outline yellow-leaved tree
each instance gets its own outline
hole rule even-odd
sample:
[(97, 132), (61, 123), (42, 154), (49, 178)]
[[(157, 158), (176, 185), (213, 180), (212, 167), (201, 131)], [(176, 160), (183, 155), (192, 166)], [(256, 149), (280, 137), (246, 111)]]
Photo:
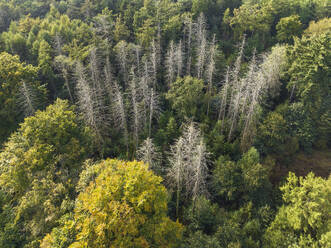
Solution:
[[(156, 175), (142, 162), (128, 162), (112, 159), (108, 159), (92, 166), (84, 171), (81, 176), (81, 180), (79, 186), (82, 191), (78, 197), (75, 208), (73, 219), (63, 226), (63, 230), (74, 228), (76, 233), (74, 240), (69, 247), (72, 248), (80, 248), (87, 247), (91, 248), (128, 247), (177, 247), (182, 237), (183, 228), (180, 223), (172, 221), (167, 215), (167, 206), (168, 194), (165, 187), (161, 184), (162, 178)], [(41, 247), (58, 247), (59, 240), (64, 239), (57, 235), (68, 231), (56, 230), (49, 235), (45, 237)]]

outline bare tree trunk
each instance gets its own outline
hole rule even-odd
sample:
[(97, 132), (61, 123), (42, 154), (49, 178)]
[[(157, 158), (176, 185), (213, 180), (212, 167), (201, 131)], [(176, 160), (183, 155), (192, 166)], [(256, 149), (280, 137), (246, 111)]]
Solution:
[(150, 168), (157, 172), (161, 172), (161, 168), (160, 168), (162, 157), (160, 153), (154, 144), (152, 139), (151, 138), (147, 138), (142, 144), (137, 151), (137, 158), (142, 161), (143, 161), (148, 164)]
[[(199, 195), (208, 193), (207, 192), (205, 183), (207, 174), (207, 155), (205, 146), (200, 131), (193, 122), (184, 127), (184, 130), (182, 135), (171, 148), (171, 154), (169, 159), (171, 168), (170, 166), (168, 173), (168, 177), (172, 183), (172, 187), (174, 187), (176, 191), (176, 215), (179, 216), (179, 204), (182, 193), (185, 193), (186, 197), (191, 196), (193, 197), (193, 203)], [(183, 192), (182, 192), (184, 188), (186, 190)]]
[(226, 75), (224, 84), (222, 88), (221, 106), (219, 114), (218, 120), (222, 120), (221, 127), (221, 133), (223, 133), (223, 129), (224, 125), (226, 110), (228, 94), (229, 82), (229, 78), (230, 68), (228, 67)]
[(137, 78), (134, 71), (134, 67), (132, 67), (130, 75), (131, 77), (129, 85), (129, 87), (131, 98), (132, 108), (134, 121), (133, 122), (134, 139), (135, 143), (135, 150), (137, 149), (139, 137), (140, 122), (140, 118), (141, 118), (138, 104), (139, 102), (138, 101), (137, 82)]
[(216, 48), (217, 50), (216, 43), (216, 37), (214, 34), (213, 39), (213, 40), (210, 46), (209, 51), (209, 59), (207, 67), (207, 79), (208, 85), (207, 89), (208, 101), (207, 111), (207, 115), (208, 117), (210, 107), (210, 103), (211, 93), (212, 89), (213, 77), (215, 70), (215, 64)]
[(198, 55), (196, 69), (197, 67), (197, 76), (198, 78), (202, 78), (205, 65), (206, 53), (207, 42), (206, 37), (206, 27), (205, 18), (202, 12), (199, 18), (198, 17), (197, 30), (196, 36), (197, 38), (197, 45)]
[(191, 19), (187, 19), (185, 22), (187, 34), (187, 39), (186, 43), (187, 49), (187, 58), (186, 71), (186, 75), (191, 75), (191, 71), (192, 55), (192, 39), (193, 27), (193, 23)]
[(176, 64), (176, 58), (174, 42), (172, 41), (171, 41), (167, 52), (166, 59), (167, 77), (168, 81), (168, 85), (170, 85), (173, 81), (174, 83), (176, 72), (176, 68), (175, 70)]
[(36, 110), (37, 105), (36, 100), (37, 102), (36, 96), (32, 88), (24, 81), (22, 81), (19, 89), (20, 95), (18, 99), (19, 99), (19, 105), (22, 107), (25, 118), (26, 117), (34, 114)]
[(176, 50), (176, 54), (177, 70), (177, 77), (181, 77), (182, 76), (183, 64), (183, 53), (182, 46), (182, 42), (181, 39), (178, 45), (177, 43)]
[(118, 86), (116, 82), (115, 86), (116, 90), (115, 88), (116, 95), (117, 109), (119, 111), (119, 115), (121, 124), (121, 128), (123, 129), (124, 135), (124, 139), (126, 144), (127, 152), (128, 155), (128, 145), (129, 140), (128, 135), (128, 131), (126, 115), (123, 98)]
[(152, 67), (153, 86), (153, 89), (156, 90), (157, 79), (157, 75), (159, 62), (159, 57), (160, 55), (158, 54), (157, 45), (153, 39), (151, 46), (151, 57), (150, 59)]
[[(239, 54), (237, 58), (233, 69), (230, 74), (231, 78), (230, 83), (231, 81), (231, 93), (230, 102), (231, 104), (233, 102), (233, 98), (236, 92), (234, 89), (238, 87), (239, 81), (239, 76), (243, 54), (245, 43), (245, 36), (244, 38), (242, 41), (242, 42), (241, 46), (239, 50)], [(232, 106), (230, 103), (228, 114), (228, 116), (230, 116), (232, 112)]]
[(149, 116), (149, 137), (151, 137), (152, 124), (153, 118), (158, 118), (161, 112), (160, 104), (158, 95), (157, 94), (154, 90), (153, 87), (150, 91)]
[(127, 43), (124, 41), (120, 41), (116, 47), (116, 53), (118, 62), (119, 62), (121, 74), (122, 74), (123, 82), (123, 86), (125, 91), (127, 80), (128, 82), (128, 63), (127, 59), (128, 55)]
[(82, 64), (78, 62), (76, 65), (77, 91), (76, 89), (78, 100), (78, 107), (84, 117), (85, 123), (91, 127), (94, 131), (96, 135), (96, 141), (100, 149), (103, 142), (103, 137), (101, 133), (101, 123), (105, 124), (107, 123), (103, 123), (103, 118), (100, 112), (100, 107), (94, 98), (96, 94), (95, 93), (88, 83), (85, 76), (85, 70)]

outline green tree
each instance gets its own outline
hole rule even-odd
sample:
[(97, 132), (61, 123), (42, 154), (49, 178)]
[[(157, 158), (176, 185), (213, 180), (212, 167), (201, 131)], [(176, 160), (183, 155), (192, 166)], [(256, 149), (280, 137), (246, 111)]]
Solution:
[(188, 76), (184, 78), (179, 78), (174, 82), (170, 84), (170, 88), (166, 95), (166, 99), (170, 101), (173, 109), (176, 110), (179, 115), (187, 117), (195, 117), (197, 113), (199, 106), (202, 104), (204, 95), (203, 88), (204, 90), (204, 85), (203, 81), (196, 78), (190, 77), (192, 76)]
[(302, 32), (302, 25), (300, 21), (300, 19), (298, 15), (293, 15), (288, 17), (287, 17), (280, 19), (280, 20), (276, 26), (277, 32), (277, 39), (282, 42), (288, 42), (292, 41), (294, 36), (300, 36)]
[(22, 119), (22, 114), (20, 102), (20, 96), (21, 94), (20, 89), (23, 82), (30, 85), (42, 99), (46, 96), (46, 92), (44, 88), (40, 86), (39, 82), (37, 81), (37, 77), (38, 69), (31, 65), (26, 65), (25, 63), (21, 63), (19, 57), (16, 55), (14, 56), (4, 52), (0, 54), (0, 117), (1, 121), (0, 126), (0, 143), (2, 143), (9, 135), (12, 132), (16, 129), (18, 124)]
[(277, 158), (283, 160), (282, 157), (289, 157), (295, 153), (299, 148), (297, 139), (294, 138), (293, 135), (295, 136), (295, 131), (291, 136), (289, 133), (288, 123), (282, 113), (276, 112), (270, 112), (266, 117), (262, 123), (259, 128), (257, 140), (260, 145), (262, 150), (269, 155), (273, 154)]
[(121, 40), (125, 40), (127, 41), (130, 36), (130, 32), (129, 30), (123, 21), (121, 15), (119, 15), (116, 19), (114, 30), (114, 39), (116, 43), (120, 41)]
[(294, 173), (290, 173), (287, 179), (287, 183), (280, 188), (283, 194), (284, 205), (279, 210), (274, 220), (266, 231), (265, 238), (265, 245), (269, 247), (328, 247), (326, 246), (319, 246), (319, 244), (326, 244), (331, 236), (329, 234), (331, 222), (330, 216), (331, 208), (331, 177), (327, 179), (316, 177), (313, 173), (309, 173), (305, 178), (301, 177), (296, 177)]
[(289, 48), (287, 56), (288, 56), (288, 63), (289, 67), (288, 71), (289, 81), (287, 87), (289, 91), (295, 91), (296, 99), (303, 102), (306, 106), (308, 111), (315, 120), (319, 118), (318, 114), (323, 101), (327, 100), (327, 99), (330, 94), (329, 80), (330, 76), (331, 56), (330, 49), (331, 51), (331, 37), (330, 32), (309, 36), (303, 36), (302, 39), (296, 38), (293, 46)]
[(42, 74), (47, 78), (52, 76), (53, 72), (51, 66), (52, 60), (51, 53), (52, 49), (50, 45), (44, 40), (42, 40), (39, 45), (38, 60), (38, 65)]
[(161, 184), (162, 179), (154, 174), (148, 167), (141, 162), (127, 162), (108, 159), (96, 165), (95, 170), (99, 172), (95, 180), (91, 182), (79, 196), (76, 204), (74, 217), (76, 224), (77, 232), (76, 241), (69, 247), (96, 247), (100, 248), (105, 247), (176, 247), (181, 238), (183, 227), (177, 222), (171, 221), (167, 216), (167, 203), (168, 195), (165, 187)]
[(245, 33), (252, 33), (256, 32), (265, 35), (270, 30), (273, 19), (273, 9), (271, 3), (257, 4), (253, 4), (245, 3), (238, 8), (233, 10), (233, 15), (234, 16), (230, 17), (227, 12), (226, 16), (225, 21), (228, 22), (231, 27), (234, 31), (237, 38), (241, 38)]
[(245, 153), (237, 163), (232, 161), (227, 160), (223, 157), (220, 157), (214, 170), (212, 181), (217, 194), (223, 199), (231, 203), (236, 202), (237, 205), (241, 202), (246, 202), (251, 201), (257, 204), (265, 203), (268, 199), (266, 197), (271, 186), (268, 178), (269, 172), (267, 168), (260, 164), (259, 154), (253, 146), (249, 151)]
[[(89, 131), (84, 127), (75, 113), (74, 108), (69, 106), (68, 102), (61, 100), (57, 100), (54, 105), (50, 105), (45, 111), (37, 111), (35, 116), (26, 118), (17, 132), (12, 134), (0, 155), (0, 187), (8, 199), (2, 209), (8, 209), (9, 213), (0, 209), (1, 218), (8, 220), (0, 226), (0, 247), (10, 247), (19, 242), (20, 246), (33, 247), (38, 247), (40, 239), (56, 225), (59, 218), (70, 210), (76, 195), (74, 186), (77, 181), (81, 168), (81, 163), (87, 156), (90, 143)], [(12, 238), (10, 232), (20, 233)]]
[[(6, 51), (14, 54), (18, 54), (21, 58), (26, 59), (28, 55), (28, 50), (25, 38), (21, 33), (16, 33), (11, 31), (11, 30), (8, 32), (3, 32), (1, 35), (1, 40), (3, 44), (5, 52)], [(15, 24), (14, 24), (10, 26), (12, 27), (13, 25), (15, 28)]]
[(152, 19), (146, 19), (141, 27), (137, 29), (136, 35), (137, 39), (142, 46), (146, 48), (148, 47), (154, 38), (156, 34), (157, 30), (157, 26), (154, 24)]
[(330, 29), (331, 31), (331, 18), (324, 18), (320, 20), (319, 19), (316, 23), (315, 21), (310, 22), (309, 26), (304, 32), (304, 34), (310, 36), (308, 35), (320, 34), (328, 32)]

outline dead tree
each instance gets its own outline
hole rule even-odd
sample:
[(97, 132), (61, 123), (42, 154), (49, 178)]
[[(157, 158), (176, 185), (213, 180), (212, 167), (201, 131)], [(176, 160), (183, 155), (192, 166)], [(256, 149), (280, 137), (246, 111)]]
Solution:
[(54, 40), (55, 50), (57, 55), (55, 58), (54, 63), (55, 67), (59, 69), (61, 73), (64, 80), (65, 86), (69, 96), (71, 102), (74, 102), (73, 96), (70, 85), (69, 80), (69, 69), (72, 65), (69, 58), (62, 54), (62, 42), (61, 38), (59, 34), (56, 34)]
[(148, 119), (148, 112), (150, 100), (150, 87), (151, 83), (150, 70), (149, 61), (146, 59), (145, 58), (143, 65), (143, 72), (140, 78), (138, 79), (139, 83), (139, 92), (141, 92), (142, 101), (141, 99), (141, 101), (144, 120), (144, 127), (147, 127)]
[(124, 82), (123, 84), (125, 89), (125, 84), (128, 80), (128, 73), (129, 75), (128, 68), (128, 51), (127, 44), (125, 41), (121, 41), (115, 46), (116, 57), (119, 64), (120, 70)]
[(131, 69), (130, 75), (129, 88), (131, 100), (132, 108), (133, 120), (132, 124), (134, 137), (135, 149), (136, 150), (139, 140), (139, 134), (141, 126), (141, 111), (139, 106), (140, 98), (141, 97), (137, 83), (138, 79), (135, 72), (135, 68), (133, 66)]
[(229, 77), (230, 72), (230, 68), (228, 67), (223, 85), (220, 93), (221, 97), (221, 100), (219, 113), (218, 120), (220, 120), (222, 121), (221, 126), (221, 133), (223, 133), (224, 121), (225, 121), (226, 111), (228, 99), (228, 91), (230, 86)]
[(174, 82), (176, 75), (176, 55), (175, 46), (173, 41), (171, 41), (166, 55), (166, 61), (167, 77), (168, 85), (169, 85), (173, 82)]
[(203, 138), (200, 131), (192, 121), (191, 123), (185, 126), (182, 136), (179, 138), (171, 148), (170, 159), (169, 157), (170, 167), (168, 173), (168, 177), (170, 182), (170, 186), (176, 190), (176, 213), (178, 218), (179, 209), (179, 205), (181, 194), (184, 193), (185, 198), (192, 197), (194, 202), (198, 195), (206, 194), (207, 190), (206, 190), (207, 164), (207, 153), (203, 142)]
[(208, 153), (206, 151), (206, 146), (201, 137), (200, 136), (200, 141), (196, 148), (192, 166), (192, 175), (190, 183), (192, 185), (190, 186), (192, 193), (193, 205), (194, 205), (197, 198), (201, 195), (206, 195), (208, 194), (207, 189), (207, 183), (206, 181), (208, 173), (207, 160)]
[(177, 44), (175, 53), (177, 68), (177, 77), (181, 77), (182, 76), (183, 66), (183, 52), (182, 41), (180, 40), (181, 41)]
[(185, 22), (185, 30), (186, 36), (185, 34), (186, 40), (186, 47), (187, 47), (186, 51), (187, 55), (186, 66), (186, 75), (191, 75), (192, 54), (192, 37), (194, 29), (194, 23), (193, 23), (191, 18), (186, 18), (184, 22)]
[(149, 137), (151, 137), (152, 124), (153, 118), (157, 118), (159, 115), (161, 111), (160, 105), (159, 102), (159, 98), (156, 92), (155, 93), (153, 87), (150, 91), (150, 95), (149, 110), (149, 125), (148, 129)]
[(78, 98), (77, 104), (79, 109), (83, 116), (85, 123), (91, 127), (94, 131), (96, 135), (96, 141), (100, 149), (104, 141), (103, 132), (109, 124), (109, 120), (107, 115), (105, 113), (106, 106), (105, 106), (103, 100), (96, 97), (97, 95), (93, 87), (90, 86), (87, 80), (84, 66), (80, 62), (76, 62), (76, 78), (77, 82), (76, 86), (77, 100)]
[(93, 88), (96, 90), (94, 91), (97, 95), (97, 97), (100, 97), (104, 88), (101, 82), (101, 74), (99, 70), (100, 66), (100, 62), (97, 54), (97, 50), (96, 48), (92, 48), (90, 52), (89, 63), (89, 68), (91, 76), (92, 84), (93, 82)]
[(202, 78), (205, 66), (206, 56), (207, 43), (206, 36), (206, 22), (203, 13), (201, 13), (198, 19), (197, 27), (196, 32), (196, 43), (197, 51), (197, 62), (196, 66), (197, 74), (197, 78)]
[(185, 160), (186, 154), (184, 154), (184, 150), (185, 142), (184, 140), (181, 136), (171, 148), (171, 154), (169, 160), (170, 166), (171, 166), (169, 170), (167, 175), (169, 179), (170, 185), (176, 192), (176, 215), (178, 219), (179, 213), (179, 204), (182, 190), (185, 184), (186, 170), (185, 166), (186, 166)]
[(114, 121), (115, 127), (116, 127), (123, 131), (124, 141), (127, 149), (127, 153), (128, 153), (129, 143), (128, 131), (127, 116), (122, 93), (120, 88), (117, 82), (115, 81), (113, 82), (112, 99), (111, 103), (112, 109), (112, 114)]
[(33, 115), (38, 107), (38, 98), (35, 90), (29, 84), (24, 81), (23, 80), (20, 84), (19, 91), (20, 95), (19, 93), (18, 101), (24, 115), (24, 117), (30, 116)]
[(58, 55), (60, 56), (55, 57), (55, 66), (59, 69), (64, 80), (64, 84), (69, 96), (70, 101), (74, 103), (74, 99), (72, 91), (69, 80), (70, 73), (70, 69), (72, 65), (72, 63), (69, 58), (63, 55)]
[(137, 158), (147, 164), (148, 164), (151, 169), (157, 172), (160, 172), (160, 167), (162, 159), (161, 153), (158, 150), (154, 144), (152, 139), (151, 138), (147, 138), (147, 139), (143, 141), (141, 145), (137, 151)]
[[(231, 85), (230, 103), (234, 102), (233, 101), (233, 97), (235, 96), (236, 92), (236, 87), (237, 89), (240, 82), (239, 77), (243, 55), (245, 43), (245, 36), (244, 39), (242, 41), (236, 61), (232, 70), (230, 70), (230, 87)], [(232, 105), (229, 106), (228, 117), (229, 117), (232, 112)]]
[(210, 104), (210, 101), (213, 84), (213, 78), (215, 71), (216, 68), (215, 67), (216, 61), (215, 63), (216, 57), (217, 48), (216, 43), (216, 37), (214, 34), (212, 42), (210, 45), (209, 49), (209, 53), (207, 65), (206, 76), (208, 86), (207, 87), (208, 102), (207, 113), (207, 117), (209, 113)]
[(159, 65), (161, 61), (160, 56), (161, 56), (160, 41), (158, 38), (155, 42), (155, 40), (152, 41), (150, 55), (150, 61), (152, 70), (153, 88), (155, 90), (156, 90), (157, 78), (157, 76)]

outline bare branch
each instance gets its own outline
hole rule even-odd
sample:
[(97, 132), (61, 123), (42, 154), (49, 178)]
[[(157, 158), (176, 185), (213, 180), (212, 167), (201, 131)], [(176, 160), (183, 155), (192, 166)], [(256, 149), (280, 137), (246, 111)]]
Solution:
[(137, 151), (137, 158), (142, 161), (146, 163), (150, 166), (150, 168), (157, 172), (160, 172), (161, 168), (160, 167), (162, 158), (161, 154), (155, 146), (152, 139), (150, 138), (145, 139)]

